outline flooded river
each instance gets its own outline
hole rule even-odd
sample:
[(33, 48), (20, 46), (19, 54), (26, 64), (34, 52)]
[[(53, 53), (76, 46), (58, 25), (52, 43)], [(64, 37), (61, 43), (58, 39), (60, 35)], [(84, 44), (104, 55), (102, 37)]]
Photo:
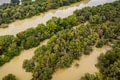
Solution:
[[(9, 27), (4, 29), (0, 29), (0, 35), (6, 35), (8, 34), (15, 35), (19, 32), (23, 31), (31, 27), (35, 27), (40, 23), (44, 23), (44, 24), (50, 19), (54, 16), (64, 18), (68, 16), (73, 14), (73, 13), (76, 9), (80, 9), (87, 6), (95, 6), (97, 5), (115, 1), (116, 0), (92, 0), (90, 1), (86, 0), (83, 2), (74, 4), (74, 5), (69, 6), (60, 8), (56, 10), (51, 10), (45, 13), (38, 16), (35, 16), (31, 18), (23, 20), (19, 20), (14, 22), (10, 24), (9, 23)], [(97, 57), (101, 54), (99, 53), (105, 52), (110, 48), (106, 46), (104, 46), (104, 47), (100, 49), (94, 48), (94, 51), (90, 54), (92, 55), (87, 56), (83, 55), (79, 61), (75, 61), (71, 67), (67, 69), (63, 69), (59, 70), (58, 71), (54, 73), (53, 78), (52, 80), (77, 80), (86, 73), (89, 72), (89, 73), (93, 73), (98, 71), (94, 65), (97, 61)], [(30, 73), (25, 72), (25, 71), (22, 67), (23, 61), (26, 59), (31, 59), (34, 54), (34, 52), (37, 47), (29, 50), (26, 50), (22, 51), (20, 55), (16, 57), (15, 57), (9, 62), (5, 64), (1, 67), (0, 68), (0, 80), (2, 80), (2, 77), (10, 73), (14, 74), (19, 80), (30, 80), (32, 78), (32, 74)], [(47, 41), (43, 42), (40, 44), (42, 45), (46, 44)], [(80, 65), (77, 67), (75, 67), (76, 62), (77, 63)]]
[[(101, 48), (94, 48), (92, 53), (89, 55), (84, 55), (78, 60), (74, 61), (71, 67), (70, 68), (57, 70), (54, 74), (52, 80), (80, 80), (81, 77), (84, 76), (85, 73), (92, 73), (90, 74), (97, 72), (98, 72), (98, 70), (95, 66), (95, 65), (97, 62), (97, 57), (102, 53), (104, 53), (112, 48), (108, 47), (110, 46), (104, 46)], [(75, 64), (79, 64), (80, 65), (76, 67)]]
[(45, 23), (53, 17), (57, 17), (64, 18), (70, 16), (68, 15), (72, 15), (75, 10), (85, 8), (83, 7), (91, 6), (102, 5), (100, 4), (109, 3), (114, 1), (116, 0), (85, 0), (79, 3), (74, 4), (70, 6), (63, 7), (56, 10), (51, 10), (45, 13), (40, 14), (39, 16), (35, 16), (31, 18), (22, 20), (18, 20), (10, 24), (9, 23), (9, 27), (4, 29), (0, 28), (0, 35), (16, 35), (17, 33), (25, 30), (32, 27), (36, 27), (38, 24), (42, 23), (46, 24)]
[[(18, 79), (19, 80), (30, 80), (32, 77), (32, 73), (26, 72), (25, 71), (22, 67), (23, 61), (26, 59), (31, 59), (32, 57), (33, 55), (34, 57), (34, 51), (39, 47), (38, 45), (38, 47), (27, 50), (22, 51), (20, 55), (15, 57), (9, 62), (5, 64), (1, 67), (0, 68), (0, 80), (2, 80), (2, 78), (6, 75), (10, 73), (14, 74)], [(45, 45), (46, 44), (48, 40), (46, 40), (40, 43), (41, 45), (39, 46), (43, 45)]]
[[(93, 73), (98, 72), (98, 70), (95, 66), (95, 65), (97, 62), (97, 57), (102, 53), (104, 53), (112, 48), (108, 47), (110, 46), (105, 46), (101, 48), (94, 48), (92, 53), (89, 55), (84, 55), (78, 60), (74, 61), (71, 67), (67, 69), (61, 69), (56, 71), (53, 75), (53, 76), (52, 80), (79, 80), (82, 75), (83, 77), (84, 73)], [(26, 72), (25, 71), (22, 67), (23, 61), (26, 59), (31, 59), (34, 54), (34, 51), (39, 47), (38, 45), (38, 47), (27, 50), (22, 51), (20, 55), (16, 57), (15, 57), (8, 63), (7, 63), (1, 67), (0, 68), (0, 80), (2, 80), (2, 78), (6, 75), (10, 73), (14, 74), (19, 80), (30, 80), (32, 77), (32, 73)], [(47, 40), (44, 41), (40, 43), (42, 44), (39, 46), (43, 45), (44, 45), (49, 41)], [(75, 65), (76, 63), (80, 65), (77, 68)]]

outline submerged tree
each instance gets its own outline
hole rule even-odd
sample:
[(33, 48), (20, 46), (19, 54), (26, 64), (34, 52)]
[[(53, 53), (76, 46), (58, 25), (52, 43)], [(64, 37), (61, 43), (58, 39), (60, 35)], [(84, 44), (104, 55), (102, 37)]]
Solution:
[(13, 74), (9, 74), (2, 79), (3, 80), (17, 80), (17, 79)]
[(21, 2), (18, 0), (11, 0), (11, 4), (19, 4)]

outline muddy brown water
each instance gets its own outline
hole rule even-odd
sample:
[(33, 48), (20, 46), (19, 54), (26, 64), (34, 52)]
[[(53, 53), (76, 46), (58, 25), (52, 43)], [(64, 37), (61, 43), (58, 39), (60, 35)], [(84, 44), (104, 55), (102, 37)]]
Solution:
[(109, 3), (114, 1), (116, 0), (86, 0), (82, 1), (78, 3), (73, 4), (73, 5), (62, 7), (55, 10), (51, 10), (47, 12), (43, 13), (42, 13), (38, 16), (34, 16), (34, 17), (22, 20), (17, 20), (14, 22), (8, 25), (10, 26), (7, 28), (0, 28), (0, 35), (16, 35), (16, 34), (29, 28), (35, 27), (39, 24), (42, 23), (46, 24), (45, 23), (53, 17), (57, 17), (64, 18), (69, 16), (72, 15), (75, 10), (85, 8), (83, 7), (92, 6), (101, 5), (107, 3)]
[[(94, 74), (96, 72), (98, 72), (98, 70), (95, 66), (95, 65), (97, 62), (97, 57), (102, 53), (104, 53), (112, 48), (108, 47), (110, 46), (104, 46), (101, 48), (94, 48), (90, 55), (83, 55), (82, 58), (81, 56), (79, 60), (74, 61), (70, 68), (64, 69), (60, 69), (56, 71), (53, 75), (53, 76), (52, 80), (80, 80), (81, 77), (84, 76), (85, 73), (89, 73)], [(75, 65), (78, 64), (80, 65), (76, 67)]]
[[(87, 6), (94, 6), (98, 5), (115, 1), (116, 0), (89, 0), (91, 1), (86, 0), (80, 3), (77, 3), (73, 5), (60, 8), (56, 10), (51, 10), (45, 13), (38, 16), (35, 16), (31, 18), (23, 20), (18, 20), (10, 24), (9, 23), (9, 27), (4, 29), (1, 28), (0, 31), (0, 35), (9, 35), (7, 34), (15, 35), (19, 32), (20, 32), (32, 27), (36, 27), (39, 23), (44, 23), (44, 24), (50, 19), (54, 16), (64, 18), (68, 16), (73, 14), (73, 12), (77, 9), (81, 9)], [(100, 49), (94, 48), (94, 50), (91, 55), (87, 56), (83, 55), (79, 61), (74, 61), (74, 62), (70, 68), (66, 69), (61, 69), (57, 71), (53, 74), (53, 76), (52, 80), (77, 80), (87, 72), (89, 73), (93, 73), (98, 71), (96, 67), (94, 65), (97, 61), (97, 57), (99, 56), (101, 52), (105, 52), (110, 48), (105, 46), (106, 47), (104, 47)], [(9, 62), (5, 64), (1, 67), (0, 68), (0, 80), (6, 75), (10, 73), (14, 74), (19, 80), (30, 80), (32, 78), (32, 74), (25, 71), (22, 67), (23, 62), (25, 59), (29, 59), (33, 57), (31, 56), (34, 56), (34, 52), (38, 47), (22, 51), (20, 55), (16, 57), (15, 57)], [(47, 41), (43, 42), (42, 42), (40, 46), (46, 44)], [(77, 62), (79, 65), (77, 68), (74, 66)]]
[(25, 71), (22, 67), (23, 61), (26, 59), (31, 59), (32, 57), (33, 55), (34, 57), (34, 51), (39, 47), (46, 44), (48, 40), (46, 40), (42, 42), (41, 41), (40, 46), (27, 50), (22, 51), (20, 55), (15, 57), (9, 62), (5, 64), (1, 67), (0, 68), (0, 80), (2, 80), (2, 78), (6, 75), (10, 73), (14, 74), (18, 79), (19, 80), (30, 80), (32, 77), (32, 73), (26, 72)]

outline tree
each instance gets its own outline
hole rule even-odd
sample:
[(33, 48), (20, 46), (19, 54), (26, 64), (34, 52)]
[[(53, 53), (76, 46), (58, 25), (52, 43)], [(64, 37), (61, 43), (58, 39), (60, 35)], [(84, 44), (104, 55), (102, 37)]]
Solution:
[(23, 3), (31, 2), (33, 0), (22, 0), (22, 4)]
[(98, 15), (93, 15), (95, 16), (90, 16), (90, 22), (93, 23), (98, 23), (96, 24), (101, 23), (102, 23), (102, 17)]
[(120, 79), (120, 60), (117, 61), (113, 63), (115, 64), (111, 64), (107, 69), (105, 72), (108, 77), (113, 78)]
[(34, 36), (29, 36), (28, 38), (27, 36), (24, 46), (24, 48), (27, 49), (37, 46), (39, 44), (39, 40)]
[(93, 74), (86, 73), (85, 76), (84, 76), (79, 80), (103, 80), (103, 76), (100, 74), (96, 73), (95, 75)]
[(100, 72), (105, 76), (103, 77), (107, 80), (119, 80), (120, 78), (120, 45), (118, 42), (113, 49), (113, 50), (108, 51), (106, 54), (99, 55), (101, 56), (98, 58), (98, 62), (97, 66), (100, 70)]
[(3, 80), (17, 80), (17, 79), (13, 74), (9, 74), (2, 79)]
[(11, 4), (17, 4), (18, 5), (19, 4), (19, 0), (11, 0)]
[(25, 60), (23, 63), (23, 68), (25, 68), (26, 72), (32, 72), (35, 65), (33, 61), (34, 60)]

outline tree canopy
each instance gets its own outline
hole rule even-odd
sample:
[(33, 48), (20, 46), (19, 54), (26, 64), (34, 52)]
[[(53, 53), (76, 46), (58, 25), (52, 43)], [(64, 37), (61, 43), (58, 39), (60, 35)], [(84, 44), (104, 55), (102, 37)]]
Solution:
[(13, 74), (9, 74), (2, 79), (3, 80), (17, 80), (17, 79)]
[(86, 75), (82, 77), (81, 80), (119, 80), (120, 78), (120, 40), (118, 41), (116, 41), (118, 42), (114, 44), (113, 49), (104, 54), (101, 54), (98, 59), (97, 67), (99, 68), (100, 72), (95, 74), (96, 75), (92, 74), (87, 74), (89, 73), (85, 74)]

